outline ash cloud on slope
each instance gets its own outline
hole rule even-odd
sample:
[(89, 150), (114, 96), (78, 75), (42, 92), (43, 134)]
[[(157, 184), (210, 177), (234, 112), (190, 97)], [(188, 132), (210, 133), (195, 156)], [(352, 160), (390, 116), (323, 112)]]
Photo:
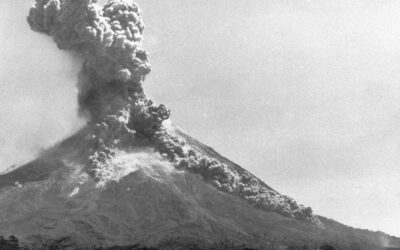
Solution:
[(95, 0), (36, 0), (35, 6), (29, 11), (28, 22), (33, 30), (51, 36), (60, 49), (72, 51), (84, 60), (78, 79), (78, 100), (81, 114), (89, 120), (89, 132), (83, 139), (88, 142), (88, 152), (86, 152), (84, 165), (91, 166), (88, 171), (97, 182), (108, 182), (115, 171), (112, 163), (119, 149), (125, 150), (141, 144), (152, 145), (167, 159), (173, 163), (177, 169), (182, 169), (199, 174), (207, 181), (219, 190), (237, 195), (263, 209), (276, 212), (282, 215), (319, 224), (319, 220), (313, 216), (311, 208), (298, 204), (292, 199), (262, 185), (255, 177), (248, 172), (240, 173), (215, 159), (206, 156), (198, 150), (194, 150), (180, 137), (168, 131), (161, 123), (169, 118), (170, 112), (164, 105), (157, 106), (145, 96), (142, 86), (143, 80), (150, 70), (146, 52), (141, 46), (142, 34), (144, 27), (141, 11), (135, 3), (129, 0), (109, 0), (101, 8)]

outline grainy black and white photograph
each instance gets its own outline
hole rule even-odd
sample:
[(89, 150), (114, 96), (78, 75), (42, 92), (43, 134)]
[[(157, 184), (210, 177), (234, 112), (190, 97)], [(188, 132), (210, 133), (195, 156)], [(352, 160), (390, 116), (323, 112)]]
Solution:
[(256, 250), (400, 250), (400, 1), (389, 0), (4, 0), (0, 1), (0, 250), (143, 250), (147, 249), (186, 250)]

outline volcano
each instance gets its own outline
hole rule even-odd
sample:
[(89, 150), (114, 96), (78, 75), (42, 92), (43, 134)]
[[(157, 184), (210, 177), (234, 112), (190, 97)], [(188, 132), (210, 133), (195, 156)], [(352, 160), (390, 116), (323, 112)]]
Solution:
[(197, 171), (176, 167), (166, 155), (160, 154), (151, 141), (142, 138), (136, 139), (136, 145), (126, 150), (116, 150), (109, 164), (110, 169), (107, 173), (107, 179), (97, 180), (88, 170), (88, 165), (84, 163), (87, 157), (87, 148), (91, 147), (92, 130), (89, 126), (47, 151), (39, 158), (27, 164), (0, 175), (0, 235), (15, 235), (30, 249), (44, 249), (43, 245), (55, 244), (62, 249), (91, 249), (95, 247), (128, 246), (137, 244), (164, 249), (241, 249), (245, 247), (257, 249), (277, 249), (273, 247), (306, 246), (313, 250), (324, 243), (342, 247), (337, 249), (356, 249), (351, 247), (357, 246), (361, 249), (384, 249), (381, 244), (381, 237), (393, 244), (398, 244), (400, 240), (382, 233), (354, 229), (323, 217), (310, 215), (310, 219), (296, 215), (301, 213), (301, 205), (297, 205), (294, 200), (280, 194), (236, 164), (223, 157), (212, 149), (186, 134), (180, 129), (168, 124), (167, 132), (185, 140), (185, 146), (197, 153), (213, 159), (241, 174), (248, 173), (247, 177), (276, 196), (271, 202), (279, 203), (282, 196), (282, 206), (277, 205), (274, 210), (246, 197), (244, 193), (232, 193), (218, 187), (209, 179)]
[[(254, 187), (255, 183), (272, 194), (270, 203), (277, 203), (276, 208), (268, 207), (248, 197), (257, 196), (251, 191), (239, 193), (228, 192), (215, 185), (211, 179), (196, 171), (175, 166), (167, 156), (160, 153), (151, 141), (146, 138), (137, 138), (134, 145), (126, 150), (117, 149), (108, 165), (107, 178), (97, 179), (88, 171), (87, 156), (87, 149), (91, 147), (93, 130), (90, 126), (84, 128), (76, 134), (48, 150), (39, 158), (27, 164), (0, 175), (0, 235), (15, 235), (30, 249), (44, 249), (44, 245), (56, 245), (62, 249), (94, 249), (94, 247), (129, 246), (138, 244), (163, 249), (241, 249), (245, 247), (257, 249), (278, 249), (274, 247), (306, 246), (313, 250), (325, 243), (345, 249), (384, 249), (381, 244), (382, 238), (394, 245), (400, 243), (399, 239), (382, 233), (365, 230), (354, 229), (323, 217), (312, 215), (300, 217), (302, 205), (296, 205), (294, 200), (280, 194), (241, 167), (220, 155), (211, 148), (191, 137), (169, 123), (166, 129), (169, 133), (185, 141), (185, 146), (199, 154), (210, 158), (241, 174), (247, 174), (249, 181), (248, 187)], [(361, 248), (350, 248), (356, 246)]]
[(350, 228), (334, 221), (314, 214), (311, 208), (297, 203), (294, 199), (280, 193), (249, 172), (185, 133), (171, 122), (169, 109), (164, 105), (157, 105), (145, 95), (143, 88), (145, 77), (151, 70), (146, 51), (142, 46), (142, 34), (144, 27), (140, 8), (132, 1), (112, 0), (101, 6), (94, 0), (36, 0), (27, 19), (32, 30), (51, 36), (59, 49), (70, 51), (82, 59), (83, 63), (78, 79), (79, 114), (87, 120), (87, 124), (77, 133), (42, 153), (37, 159), (25, 165), (11, 168), (0, 176), (0, 235), (15, 235), (27, 249), (87, 249), (121, 247), (132, 249), (143, 246), (165, 249), (238, 249), (248, 248), (263, 249), (332, 249), (384, 249), (384, 247), (400, 245), (400, 239), (382, 233)]

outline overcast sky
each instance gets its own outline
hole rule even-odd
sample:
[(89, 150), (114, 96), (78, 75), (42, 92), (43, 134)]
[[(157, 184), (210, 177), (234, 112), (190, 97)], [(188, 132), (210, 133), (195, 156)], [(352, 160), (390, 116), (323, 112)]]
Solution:
[[(290, 1), (248, 0), (137, 0), (143, 11), (146, 24), (144, 46), (148, 49), (153, 70), (144, 85), (146, 91), (156, 102), (166, 104), (172, 111), (172, 119), (179, 127), (252, 172), (277, 190), (313, 207), (315, 212), (352, 226), (383, 231), (400, 236), (400, 80), (400, 1), (383, 0), (379, 1), (318, 1), (294, 0)], [(77, 116), (75, 81), (81, 64), (65, 52), (59, 51), (49, 38), (30, 31), (25, 19), (32, 1), (26, 0), (0, 1), (0, 80), (0, 170), (33, 158), (38, 152), (77, 130), (83, 123)]]

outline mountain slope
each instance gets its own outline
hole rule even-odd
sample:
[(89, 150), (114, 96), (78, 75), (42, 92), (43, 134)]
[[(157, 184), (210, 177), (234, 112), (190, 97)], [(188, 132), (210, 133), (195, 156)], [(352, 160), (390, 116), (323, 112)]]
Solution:
[(86, 166), (77, 163), (83, 151), (77, 144), (81, 135), (77, 135), (60, 144), (38, 159), (0, 177), (0, 219), (1, 223), (0, 234), (4, 235), (13, 234), (22, 239), (43, 238), (55, 239), (67, 236), (77, 244), (89, 245), (93, 242), (103, 245), (142, 243), (148, 245), (155, 244), (177, 237), (206, 242), (221, 241), (226, 239), (233, 242), (249, 244), (263, 235), (257, 232), (264, 232), (263, 228), (270, 228), (274, 225), (279, 225), (274, 231), (282, 227), (294, 231), (314, 228), (311, 224), (306, 224), (254, 208), (240, 198), (220, 191), (205, 182), (201, 176), (182, 170), (178, 170), (168, 161), (149, 147), (138, 147), (132, 152), (119, 152), (112, 166), (120, 170), (105, 185), (100, 185), (84, 171)]
[[(151, 246), (160, 246), (174, 242), (182, 244), (197, 244), (204, 248), (218, 242), (228, 242), (232, 244), (266, 248), (278, 245), (288, 246), (302, 243), (315, 246), (324, 242), (335, 242), (339, 238), (342, 245), (362, 244), (377, 250), (380, 243), (368, 242), (368, 238), (360, 240), (349, 233), (345, 234), (341, 231), (335, 231), (327, 222), (324, 229), (311, 223), (288, 217), (256, 207), (242, 198), (219, 190), (206, 181), (201, 175), (178, 169), (168, 160), (145, 143), (129, 151), (117, 151), (111, 166), (116, 170), (106, 183), (98, 183), (84, 170), (88, 167), (78, 162), (83, 157), (86, 145), (81, 139), (88, 129), (82, 131), (51, 149), (36, 160), (8, 173), (0, 176), (0, 235), (15, 235), (27, 244), (34, 246), (48, 240), (63, 239), (64, 246), (80, 247), (140, 244)], [(192, 147), (211, 157), (215, 157), (239, 171), (245, 170), (221, 156), (212, 149), (202, 144), (179, 130), (174, 130)]]

